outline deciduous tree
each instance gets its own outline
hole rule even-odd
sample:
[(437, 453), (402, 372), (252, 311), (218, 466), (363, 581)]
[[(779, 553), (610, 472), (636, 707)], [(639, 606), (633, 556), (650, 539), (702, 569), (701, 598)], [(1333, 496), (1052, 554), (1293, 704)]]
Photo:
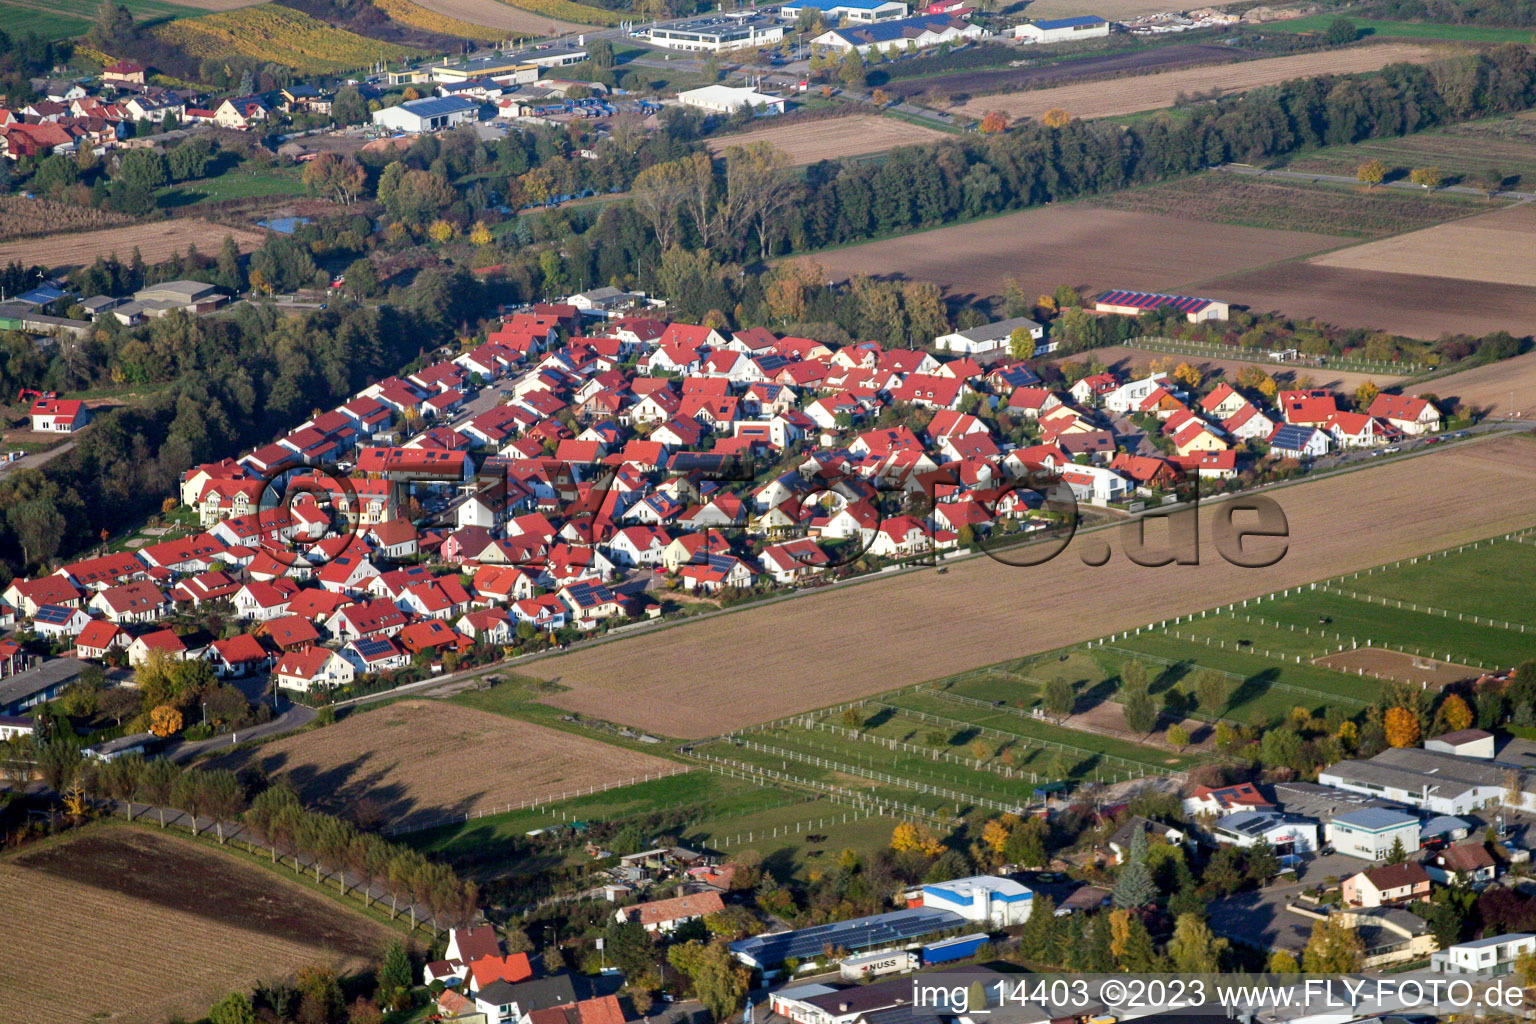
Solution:
[(1395, 706), (1387, 709), (1384, 718), (1384, 725), (1388, 744), (1393, 747), (1409, 747), (1417, 745), (1421, 737), (1421, 730), (1418, 719), (1414, 712), (1405, 707)]

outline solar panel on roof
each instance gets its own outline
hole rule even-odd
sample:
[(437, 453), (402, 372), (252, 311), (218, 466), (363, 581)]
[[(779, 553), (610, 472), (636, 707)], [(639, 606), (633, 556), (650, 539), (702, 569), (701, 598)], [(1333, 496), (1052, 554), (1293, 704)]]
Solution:
[(791, 958), (804, 958), (821, 954), (828, 944), (852, 951), (916, 938), (962, 925), (966, 922), (959, 914), (936, 908), (915, 908), (738, 941), (730, 944), (731, 951), (744, 954), (761, 964), (776, 964)]
[(378, 657), (392, 652), (393, 646), (387, 639), (369, 637), (355, 641), (355, 647), (359, 654), (366, 658)]
[(73, 609), (58, 605), (46, 605), (39, 608), (34, 616), (34, 622), (57, 625), (62, 625), (68, 622), (73, 613)]

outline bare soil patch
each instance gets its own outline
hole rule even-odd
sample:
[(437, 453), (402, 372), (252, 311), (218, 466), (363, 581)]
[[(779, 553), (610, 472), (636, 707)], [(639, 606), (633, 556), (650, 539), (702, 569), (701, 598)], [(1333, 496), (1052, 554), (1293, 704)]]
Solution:
[(421, 6), (434, 12), (475, 24), (503, 30), (511, 33), (541, 36), (555, 36), (592, 29), (591, 26), (555, 19), (532, 11), (524, 10), (496, 0), (414, 0)]
[(1529, 258), (1536, 249), (1536, 206), (1520, 204), (1505, 209), (1387, 238), (1311, 258), (1310, 263), (1321, 266), (1429, 276), (1536, 288), (1536, 261)]
[(1258, 364), (1284, 387), (1303, 375), (1312, 378), (1313, 386), (1351, 393), (1362, 383), (1371, 381), (1383, 387), (1404, 379), (1396, 376), (1338, 371), (1324, 367), (1299, 366), (1262, 360), (1223, 359), (1176, 355), (1128, 346), (1110, 346), (1059, 358), (1053, 361), (1059, 364), (1087, 359), (1099, 361), (1114, 369), (1129, 371), (1137, 367), (1146, 367), (1154, 361), (1171, 358), (1178, 362), (1187, 362), (1199, 368), (1208, 376), (1219, 368), (1228, 379), (1233, 379), (1244, 368)]
[(851, 246), (815, 256), (835, 279), (851, 275), (896, 276), (936, 282), (957, 298), (969, 300), (1003, 295), (1007, 277), (1015, 277), (1028, 295), (1048, 293), (1063, 283), (1094, 291), (1112, 288), (1165, 291), (1189, 281), (1288, 259), (1336, 247), (1347, 240), (1325, 234), (1203, 223), (1179, 217), (1101, 209), (1079, 203), (1038, 208), (908, 236)]
[(1462, 406), (1501, 416), (1536, 417), (1536, 351), (1507, 360), (1458, 372), (1431, 381), (1425, 386), (1443, 399), (1457, 399)]
[(710, 151), (719, 155), (735, 145), (745, 146), (763, 140), (784, 152), (794, 164), (808, 164), (823, 160), (881, 152), (897, 146), (932, 142), (948, 136), (944, 132), (892, 118), (873, 115), (854, 116), (787, 123), (719, 137), (709, 141)]
[(991, 110), (1001, 110), (1012, 118), (1037, 117), (1056, 106), (1081, 119), (1123, 115), (1173, 106), (1180, 94), (1219, 92), (1226, 96), (1300, 77), (1376, 71), (1394, 62), (1423, 62), (1457, 52), (1449, 48), (1403, 43), (1359, 46), (1335, 50), (1262, 59), (1235, 64), (1199, 67), (1136, 77), (1084, 83), (997, 96), (976, 97), (955, 108), (978, 119)]
[(161, 262), (193, 245), (205, 253), (216, 253), (225, 236), (232, 236), (242, 252), (252, 251), (264, 243), (266, 235), (260, 231), (217, 224), (200, 218), (181, 218), (153, 223), (32, 238), (0, 244), (0, 264), (16, 260), (26, 265), (38, 264), (56, 270), (88, 265), (99, 256), (117, 255), (126, 262), (136, 245), (146, 263)]
[(1481, 334), (1504, 329), (1519, 337), (1530, 334), (1536, 315), (1536, 288), (1471, 280), (1456, 280), (1420, 274), (1395, 273), (1295, 262), (1246, 271), (1200, 283), (1199, 290), (1233, 303), (1249, 306), (1257, 312), (1278, 311), (1293, 317), (1314, 317), (1337, 325), (1389, 331), (1411, 337), (1435, 338), (1443, 334)]
[(223, 767), (259, 766), (270, 775), (288, 777), (308, 805), (352, 817), (373, 816), (390, 824), (410, 824), (448, 814), (466, 813), (550, 797), (677, 767), (675, 763), (594, 740), (480, 710), (433, 701), (402, 701), (383, 709), (351, 715), (333, 727), (299, 734), (218, 760)]
[(985, 557), (954, 563), (947, 574), (919, 572), (847, 587), (679, 626), (533, 663), (526, 672), (571, 687), (548, 702), (672, 736), (705, 737), (760, 721), (955, 673), (983, 664), (1061, 647), (1103, 634), (1536, 523), (1536, 444), (1525, 438), (1498, 438), (1271, 491), (1288, 518), (1290, 538), (1287, 555), (1268, 570), (1242, 569), (1223, 561), (1210, 543), (1211, 504), (1205, 507), (1201, 565), (1139, 568), (1117, 553), (1100, 569), (1085, 565), (1082, 555), (1121, 547), (1118, 532), (1082, 534), (1056, 559), (1038, 567), (1013, 567)]
[(1483, 671), (1469, 666), (1417, 656), (1380, 648), (1366, 647), (1313, 659), (1313, 663), (1337, 671), (1439, 687), (1479, 677)]
[(185, 6), (213, 12), (227, 11), (260, 4), (268, 0), (177, 0), (177, 2)]
[[(1157, 47), (1145, 50), (1088, 57), (1038, 66), (975, 71), (918, 79), (893, 81), (882, 87), (906, 98), (946, 101), (962, 93), (974, 95), (1061, 85), (1072, 82), (1166, 71), (1174, 68), (1233, 62), (1258, 56), (1256, 52), (1213, 44), (1184, 44)], [(1020, 56), (1029, 54), (1026, 48)]]
[[(1092, 4), (1091, 12), (1110, 20), (1117, 20), (1169, 10), (1169, 5), (1163, 0), (1105, 0)], [(1028, 4), (1025, 14), (1031, 20), (1057, 18), (1090, 13), (1080, 0), (1033, 0)]]
[(0, 239), (10, 239), (38, 235), (55, 234), (63, 230), (81, 230), (98, 229), (132, 222), (127, 215), (41, 198), (29, 198), (19, 195), (0, 196)]
[[(0, 991), (6, 992), (6, 1019), (37, 1024), (69, 1024), (98, 1019), (124, 1024), (157, 1024), (177, 1015), (196, 1019), (228, 991), (246, 989), (262, 978), (286, 975), (307, 964), (327, 963), (339, 970), (359, 969), (395, 936), (386, 928), (259, 868), (185, 841), (123, 825), (92, 829), (0, 864), (0, 898), (7, 910), (0, 918)], [(69, 984), (67, 978), (89, 964), (90, 985)]]

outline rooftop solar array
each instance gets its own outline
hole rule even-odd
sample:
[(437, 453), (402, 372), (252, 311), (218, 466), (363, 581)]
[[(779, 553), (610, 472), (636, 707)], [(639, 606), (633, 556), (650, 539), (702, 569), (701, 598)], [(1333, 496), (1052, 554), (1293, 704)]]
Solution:
[(729, 944), (732, 952), (744, 955), (761, 965), (777, 964), (791, 958), (803, 959), (820, 955), (829, 946), (854, 951), (901, 942), (962, 926), (967, 923), (960, 914), (936, 908), (914, 908), (742, 940)]
[(1119, 290), (1113, 290), (1099, 297), (1097, 301), (1102, 304), (1149, 309), (1171, 306), (1180, 312), (1187, 313), (1198, 312), (1211, 304), (1211, 300), (1203, 298)]
[(392, 653), (395, 649), (393, 644), (390, 640), (379, 637), (365, 637), (354, 641), (354, 647), (360, 656), (370, 659)]

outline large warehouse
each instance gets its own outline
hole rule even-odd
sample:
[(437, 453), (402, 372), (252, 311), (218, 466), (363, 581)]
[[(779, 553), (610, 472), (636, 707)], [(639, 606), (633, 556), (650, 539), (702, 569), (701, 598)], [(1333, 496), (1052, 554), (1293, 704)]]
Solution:
[(949, 15), (921, 15), (870, 24), (833, 29), (816, 36), (811, 40), (813, 47), (823, 50), (845, 52), (854, 49), (862, 55), (874, 50), (900, 52), (911, 46), (919, 48), (980, 38), (988, 34), (982, 27)]
[(1065, 18), (1042, 20), (1020, 24), (1010, 31), (1013, 37), (1030, 43), (1054, 43), (1109, 36), (1111, 23), (1100, 17), (1089, 14)]
[(374, 124), (405, 132), (417, 132), (430, 131), (476, 121), (479, 115), (479, 104), (460, 97), (418, 99), (376, 111), (372, 115)]
[(904, 17), (907, 13), (907, 4), (898, 0), (790, 0), (779, 9), (784, 17), (794, 19), (804, 10), (813, 10), (818, 12), (829, 22), (869, 23)]
[(648, 30), (647, 37), (653, 45), (684, 51), (707, 52), (725, 52), (733, 50), (775, 45), (784, 39), (784, 26), (778, 21), (757, 15), (732, 13), (710, 20), (656, 26)]
[(786, 102), (783, 98), (759, 92), (747, 87), (733, 87), (720, 84), (713, 84), (696, 89), (679, 92), (678, 99), (681, 104), (705, 110), (714, 113), (731, 114), (749, 104), (758, 115), (783, 114)]
[(1100, 312), (1134, 316), (1144, 311), (1170, 306), (1183, 313), (1189, 322), (1194, 323), (1209, 320), (1228, 320), (1230, 307), (1227, 303), (1205, 298), (1121, 290), (1113, 290), (1101, 295), (1096, 301), (1095, 309)]

